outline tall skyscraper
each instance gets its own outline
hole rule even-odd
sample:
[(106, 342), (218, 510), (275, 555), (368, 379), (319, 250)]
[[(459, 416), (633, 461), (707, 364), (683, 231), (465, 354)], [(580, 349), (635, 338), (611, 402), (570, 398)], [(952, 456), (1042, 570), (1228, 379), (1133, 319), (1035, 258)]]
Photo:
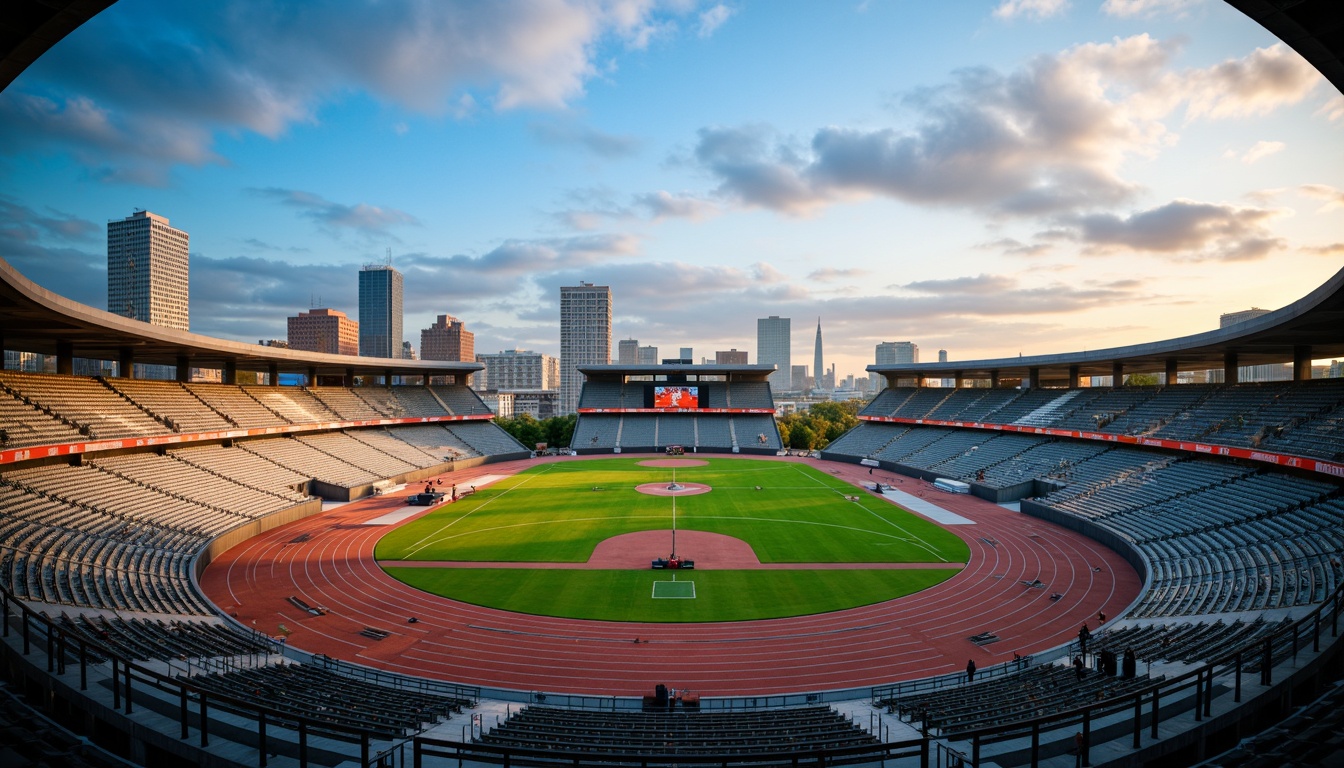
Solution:
[(813, 377), (808, 374), (808, 366), (804, 365), (792, 365), (790, 371), (790, 375), (789, 379), (791, 383), (790, 388), (796, 390), (803, 390), (811, 388), (813, 384)]
[(107, 228), (108, 311), (126, 317), (179, 330), (189, 330), (189, 234), (170, 226), (169, 219), (146, 211), (135, 211), (132, 215), (120, 220), (109, 220)]
[[(1292, 365), (1280, 364), (1253, 365), (1238, 367), (1238, 381), (1243, 383), (1292, 380)], [(1269, 314), (1271, 310), (1254, 307), (1253, 308), (1220, 315), (1220, 328), (1224, 328)], [(1209, 378), (1214, 381), (1223, 381), (1223, 371), (1210, 371)]]
[(759, 318), (757, 322), (757, 363), (765, 365), (776, 365), (776, 371), (769, 375), (769, 381), (772, 391), (776, 393), (787, 390), (800, 388), (790, 381), (792, 372), (791, 353), (791, 319), (774, 316)]
[(371, 264), (363, 267), (359, 274), (359, 355), (369, 357), (398, 358), (402, 355), (403, 332), (403, 276), (390, 265)]
[(332, 354), (357, 355), (359, 351), (359, 324), (349, 318), (342, 312), (326, 308), (318, 308), (287, 318), (287, 344), (292, 349)]
[(908, 341), (899, 342), (883, 342), (876, 345), (875, 356), (875, 364), (879, 365), (919, 363), (918, 345)]
[(820, 318), (818, 318), (817, 328), (815, 337), (813, 369), (815, 379), (814, 384), (814, 388), (819, 390), (826, 389), (826, 383), (824, 375), (825, 370), (823, 358), (822, 332)]
[(617, 363), (623, 365), (630, 365), (637, 364), (639, 342), (635, 339), (623, 339), (618, 342), (618, 348)]
[(554, 357), (541, 353), (514, 349), (492, 354), (478, 354), (475, 360), (485, 366), (484, 372), (473, 376), (473, 388), (500, 391), (525, 390), (529, 391), (556, 390), (559, 385), (559, 361)]
[(559, 413), (563, 415), (576, 412), (584, 376), (577, 370), (579, 366), (611, 364), (612, 298), (609, 286), (599, 286), (581, 281), (578, 286), (562, 286), (560, 290), (561, 374)]
[(449, 315), (439, 315), (433, 325), (421, 331), (421, 342), (420, 355), (423, 360), (458, 361), (475, 362), (474, 341), (474, 334), (466, 329), (463, 323), (458, 319)]
[(746, 365), (748, 361), (748, 355), (745, 350), (739, 351), (734, 348), (727, 351), (716, 351), (715, 356), (715, 363), (721, 365)]

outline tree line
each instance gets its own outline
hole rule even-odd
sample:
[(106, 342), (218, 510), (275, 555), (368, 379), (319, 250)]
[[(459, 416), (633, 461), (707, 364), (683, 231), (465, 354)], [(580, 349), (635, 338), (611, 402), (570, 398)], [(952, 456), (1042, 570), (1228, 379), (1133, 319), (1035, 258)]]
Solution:
[[(806, 450), (820, 450), (858, 424), (857, 415), (867, 402), (863, 400), (853, 399), (848, 401), (814, 403), (808, 410), (777, 417), (776, 420), (783, 446), (788, 448)], [(539, 420), (527, 413), (511, 417), (496, 417), (494, 422), (530, 449), (538, 443), (545, 443), (552, 449), (570, 447), (577, 418), (575, 414), (547, 418)]]

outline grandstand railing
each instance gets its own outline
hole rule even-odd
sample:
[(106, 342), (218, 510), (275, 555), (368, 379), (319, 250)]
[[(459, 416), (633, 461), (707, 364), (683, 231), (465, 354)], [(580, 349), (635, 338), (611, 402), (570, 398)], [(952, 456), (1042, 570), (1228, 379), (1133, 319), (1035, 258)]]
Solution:
[(473, 707), (478, 705), (482, 695), (480, 687), (410, 676), (386, 671), (360, 665), (333, 658), (324, 654), (315, 654), (310, 657), (312, 663), (342, 676), (361, 680), (391, 688), (422, 693), (429, 693), (470, 702)]
[[(982, 749), (985, 745), (1023, 737), (1029, 737), (1030, 766), (1037, 766), (1042, 761), (1041, 740), (1046, 734), (1075, 729), (1082, 734), (1081, 765), (1088, 765), (1094, 725), (1122, 722), (1135, 751), (1143, 747), (1143, 731), (1148, 729), (1150, 740), (1157, 740), (1165, 711), (1170, 718), (1188, 714), (1196, 724), (1211, 719), (1216, 680), (1231, 675), (1233, 703), (1243, 703), (1243, 674), (1257, 674), (1259, 685), (1268, 688), (1274, 685), (1274, 666), (1290, 659), (1295, 662), (1299, 654), (1309, 648), (1314, 653), (1321, 652), (1323, 635), (1328, 631), (1331, 642), (1338, 638), (1341, 614), (1344, 610), (1344, 584), (1308, 615), (1248, 646), (1231, 650), (1204, 662), (1195, 669), (1161, 681), (1137, 692), (1049, 715), (959, 732), (950, 738), (956, 742), (969, 742), (969, 766), (981, 765)], [(1075, 644), (1069, 645), (1070, 656), (1077, 650)]]
[[(359, 765), (372, 766), (397, 747), (393, 744), (375, 755), (373, 742), (388, 741), (385, 735), (374, 731), (302, 716), (280, 702), (273, 708), (192, 685), (191, 678), (161, 673), (125, 656), (112, 647), (79, 635), (72, 635), (0, 587), (0, 653), (11, 657), (15, 652), (8, 640), (17, 632), (23, 645), (19, 655), (28, 659), (35, 647), (45, 650), (46, 672), (57, 677), (67, 673), (68, 659), (72, 654), (79, 669), (78, 691), (88, 692), (92, 668), (110, 664), (110, 670), (103, 671), (113, 699), (112, 710), (129, 716), (134, 712), (137, 690), (153, 688), (177, 698), (180, 704), (175, 718), (179, 728), (178, 738), (186, 743), (195, 728), (200, 749), (209, 749), (212, 707), (255, 723), (257, 766), (266, 768), (269, 756), (283, 752), (273, 734), (277, 731), (289, 732), (296, 741), (296, 754), (291, 755), (301, 768), (310, 766), (309, 738), (325, 738), (359, 745)], [(480, 688), (443, 683), (443, 690), (458, 690), (470, 693), (472, 702), (479, 702)], [(203, 670), (228, 667), (203, 659), (196, 667)], [(334, 667), (347, 672), (356, 666), (339, 662)], [(403, 680), (413, 690), (430, 690)]]
[[(963, 671), (937, 676), (873, 687), (870, 696), (873, 706), (879, 706), (879, 702), (959, 687), (966, 683), (966, 675)], [(981, 681), (1015, 674), (1029, 667), (1038, 660), (1033, 655), (1025, 655), (1006, 662), (976, 670), (976, 678)], [(1063, 656), (1065, 651), (1061, 649), (1055, 656)]]
[(803, 752), (785, 751), (744, 754), (635, 754), (619, 752), (594, 752), (557, 749), (540, 750), (420, 737), (413, 739), (413, 760), (416, 767), (448, 764), (431, 760), (451, 760), (455, 766), (463, 763), (514, 766), (624, 766), (637, 765), (647, 768), (668, 768), (675, 766), (793, 765), (826, 766), (885, 764), (887, 760), (918, 759), (921, 768), (930, 766), (931, 741), (928, 737), (884, 744)]
[(865, 422), (902, 424), (984, 430), (1105, 442), (1171, 450), (1200, 455), (1209, 455), (1223, 458), (1240, 459), (1277, 466), (1300, 469), (1336, 478), (1344, 478), (1344, 464), (1318, 459), (1279, 453), (1264, 450), (1222, 445), (1201, 441), (1172, 440), (1141, 436), (1022, 425), (967, 421), (949, 421), (919, 418), (861, 415), (859, 419)]

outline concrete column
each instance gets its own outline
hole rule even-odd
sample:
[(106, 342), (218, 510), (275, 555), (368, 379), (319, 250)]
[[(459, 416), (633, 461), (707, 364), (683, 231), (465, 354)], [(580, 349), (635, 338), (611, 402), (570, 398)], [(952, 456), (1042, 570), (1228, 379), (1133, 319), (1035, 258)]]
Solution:
[(346, 367), (344, 374), (344, 383), (346, 387), (353, 387), (354, 385), (355, 372), (353, 367)]
[(393, 377), (393, 372), (390, 370), (386, 370), (384, 373), (384, 386), (389, 389), (392, 387)]
[(134, 353), (132, 349), (128, 347), (119, 348), (118, 363), (118, 373), (121, 378), (134, 378)]
[(190, 362), (188, 356), (178, 355), (176, 361), (176, 381), (185, 383), (190, 381)]
[(57, 365), (57, 373), (63, 375), (73, 375), (73, 366), (74, 350), (72, 342), (64, 341), (58, 341), (56, 349)]
[(990, 370), (990, 389), (997, 388), (999, 385), (999, 377), (1000, 375), (998, 370)]
[(316, 366), (310, 366), (307, 371), (307, 376), (308, 386), (317, 386), (317, 378), (318, 372)]
[(1113, 387), (1118, 387), (1123, 386), (1124, 378), (1124, 374), (1123, 363), (1117, 361), (1112, 363), (1112, 375)]
[(1224, 379), (1226, 384), (1234, 384), (1238, 383), (1238, 355), (1235, 350), (1231, 350), (1224, 353)]
[(1040, 367), (1033, 367), (1029, 369), (1029, 379), (1026, 383), (1029, 388), (1036, 388), (1040, 386)]
[(279, 378), (278, 363), (272, 362), (267, 364), (268, 382), (269, 386), (279, 386)]
[(1070, 365), (1068, 371), (1068, 387), (1076, 389), (1079, 385), (1080, 372), (1078, 365)]
[(237, 383), (237, 371), (236, 360), (226, 360), (223, 365), (222, 370), (222, 383), (233, 385)]
[(1178, 361), (1173, 358), (1165, 360), (1165, 373), (1167, 385), (1173, 385), (1177, 383), (1178, 369)]
[(964, 375), (962, 371), (956, 371), (954, 375), (954, 386), (959, 389), (964, 387)]
[(1311, 368), (1312, 354), (1310, 345), (1295, 345), (1293, 351), (1293, 380), (1296, 382), (1310, 380), (1311, 376)]

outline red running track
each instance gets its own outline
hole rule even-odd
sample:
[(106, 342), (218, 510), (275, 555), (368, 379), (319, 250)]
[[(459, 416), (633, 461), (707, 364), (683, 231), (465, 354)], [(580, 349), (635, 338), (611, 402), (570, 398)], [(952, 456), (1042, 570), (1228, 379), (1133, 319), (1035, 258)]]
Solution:
[[(981, 668), (1071, 641), (1085, 621), (1096, 631), (1098, 611), (1116, 617), (1140, 593), (1140, 577), (1119, 555), (1081, 535), (975, 498), (934, 491), (930, 484), (849, 464), (781, 457), (805, 462), (857, 485), (877, 479), (918, 495), (977, 523), (947, 527), (970, 546), (969, 565), (955, 577), (921, 592), (871, 606), (811, 616), (757, 621), (671, 625), (571, 620), (518, 614), (456, 602), (419, 591), (387, 576), (374, 561), (374, 544), (390, 528), (360, 524), (405, 504), (398, 496), (373, 497), (272, 530), (229, 550), (206, 569), (200, 582), (207, 596), (222, 610), (268, 634), (288, 629), (292, 646), (387, 670), (493, 688), (601, 695), (641, 695), (660, 683), (710, 696), (779, 694), (865, 687), (959, 671), (973, 658)], [(565, 457), (493, 464), (443, 476), (460, 485), (485, 474), (509, 474), (548, 460), (584, 460)], [(328, 615), (312, 616), (288, 603), (289, 595), (328, 609)], [(999, 635), (999, 642), (977, 647), (968, 637), (989, 630)], [(380, 642), (358, 634), (368, 626), (392, 634)], [(1022, 585), (1035, 578), (1047, 584), (1043, 590)]]

